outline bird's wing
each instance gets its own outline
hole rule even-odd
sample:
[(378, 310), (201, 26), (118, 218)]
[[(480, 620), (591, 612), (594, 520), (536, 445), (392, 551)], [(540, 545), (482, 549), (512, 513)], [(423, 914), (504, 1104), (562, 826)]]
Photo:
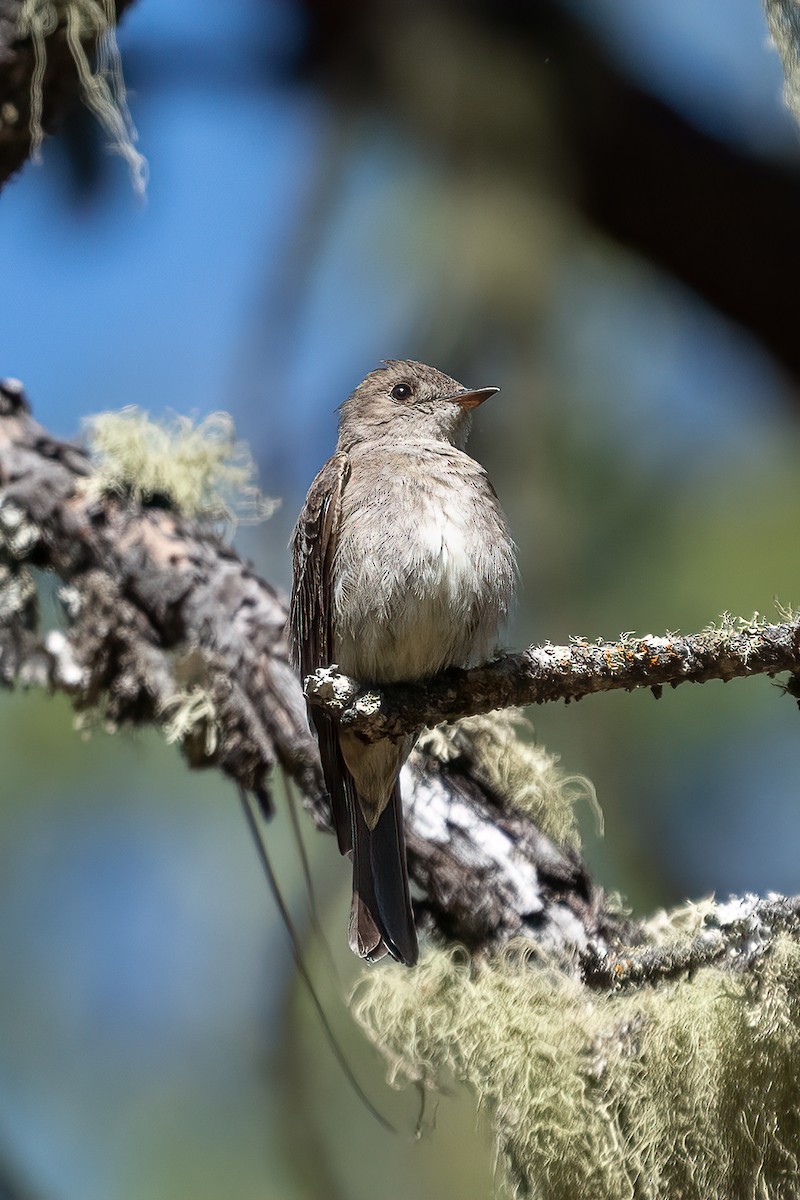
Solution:
[[(317, 734), (324, 775), (331, 802), (331, 814), (341, 854), (353, 853), (354, 889), (350, 928), (351, 947), (362, 957), (374, 961), (387, 954), (412, 966), (418, 958), (417, 938), (409, 893), (399, 784), (395, 784), (393, 795), (373, 830), (367, 826), (353, 778), (343, 758), (338, 732), (328, 717), (318, 708), (310, 707), (310, 716)], [(293, 536), (294, 579), (290, 617), (293, 657), (302, 677), (333, 661), (333, 566), (341, 516), (341, 499), (351, 471), (347, 454), (339, 452), (328, 461), (313, 481)]]
[[(350, 474), (350, 465), (348, 455), (340, 451), (329, 459), (313, 481), (293, 535), (293, 587), (290, 615), (290, 627), (293, 658), (302, 678), (322, 666), (330, 666), (333, 656), (332, 573), (340, 520), (342, 495)], [(352, 778), (344, 763), (335, 730), (330, 720), (316, 707), (309, 711), (318, 738), (324, 774), (331, 801), (331, 813), (340, 851), (344, 854), (352, 850), (351, 810), (355, 803), (355, 789)]]

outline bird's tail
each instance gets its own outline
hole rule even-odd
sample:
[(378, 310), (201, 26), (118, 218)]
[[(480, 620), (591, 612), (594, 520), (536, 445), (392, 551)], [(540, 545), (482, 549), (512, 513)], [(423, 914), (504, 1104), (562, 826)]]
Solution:
[(416, 965), (419, 952), (408, 881), (401, 795), (399, 780), (394, 785), (392, 796), (373, 829), (368, 827), (358, 802), (352, 806), (353, 859), (353, 893), (348, 940), (354, 952), (369, 961), (376, 961), (388, 953), (396, 960), (410, 966)]

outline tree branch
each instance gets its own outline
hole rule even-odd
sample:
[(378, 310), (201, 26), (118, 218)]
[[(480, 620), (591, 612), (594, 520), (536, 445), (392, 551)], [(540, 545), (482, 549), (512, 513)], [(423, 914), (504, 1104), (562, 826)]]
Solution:
[(697, 932), (661, 942), (654, 926), (640, 931), (643, 937), (643, 945), (598, 953), (592, 946), (583, 955), (583, 979), (590, 987), (601, 990), (633, 988), (646, 984), (652, 985), (682, 977), (688, 977), (702, 967), (714, 964), (726, 966), (736, 973), (746, 972), (769, 949), (775, 937), (783, 932), (800, 941), (800, 897), (789, 898), (777, 897), (761, 898), (750, 894), (719, 903), (709, 901), (695, 909)]
[(624, 636), (615, 642), (575, 640), (568, 646), (532, 646), (522, 653), (504, 655), (485, 665), (467, 670), (451, 670), (423, 683), (393, 685), (384, 689), (366, 688), (333, 667), (321, 669), (305, 679), (304, 688), (308, 701), (325, 709), (343, 725), (361, 734), (367, 741), (400, 737), (422, 727), (503, 708), (579, 699), (594, 693), (648, 687), (658, 698), (664, 685), (675, 687), (684, 682), (702, 683), (763, 674), (800, 671), (800, 617), (775, 624), (760, 622), (756, 615), (750, 623), (723, 618), (721, 625), (690, 636)]

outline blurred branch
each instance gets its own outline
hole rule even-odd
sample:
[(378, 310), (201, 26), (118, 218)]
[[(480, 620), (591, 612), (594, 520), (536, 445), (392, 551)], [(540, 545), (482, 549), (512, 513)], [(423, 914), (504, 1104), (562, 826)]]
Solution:
[(367, 688), (332, 667), (320, 669), (305, 680), (305, 693), (310, 702), (326, 709), (339, 723), (360, 733), (367, 741), (398, 737), (423, 727), (497, 709), (563, 700), (567, 702), (600, 692), (650, 687), (659, 699), (664, 684), (673, 687), (685, 682), (702, 683), (786, 671), (800, 673), (800, 615), (778, 624), (724, 620), (720, 625), (690, 636), (626, 636), (615, 642), (575, 640), (568, 646), (532, 646), (522, 653), (504, 655), (478, 668), (448, 671), (422, 684), (399, 684), (383, 689)]
[(0, 1158), (0, 1200), (39, 1200), (41, 1193), (33, 1188), (28, 1181), (21, 1178), (18, 1170), (10, 1165), (7, 1155), (3, 1154)]
[[(673, 275), (721, 313), (747, 328), (796, 379), (800, 379), (800, 341), (796, 334), (794, 282), (800, 272), (800, 242), (796, 235), (796, 215), (800, 206), (800, 170), (726, 144), (698, 128), (657, 97), (636, 85), (563, 0), (521, 4), (513, 0), (476, 0), (467, 7), (449, 3), (397, 5), (348, 0), (325, 4), (304, 0), (309, 20), (307, 70), (346, 115), (356, 107), (384, 112), (424, 145), (436, 142), (435, 154), (454, 171), (497, 181), (505, 178), (526, 190), (541, 182), (544, 161), (549, 185), (562, 203), (574, 204), (597, 229)], [(442, 77), (446, 68), (447, 80), (458, 89), (446, 129), (442, 113)], [(415, 72), (413, 88), (405, 86), (408, 65), (417, 55), (429, 67)], [(796, 12), (795, 0), (769, 0), (768, 12)], [(447, 64), (437, 64), (426, 51), (432, 32)]]
[(751, 332), (796, 380), (800, 378), (800, 346), (787, 307), (791, 309), (793, 272), (800, 269), (800, 248), (795, 230), (797, 208), (800, 203), (800, 173), (796, 164), (785, 165), (752, 155), (702, 132), (663, 102), (632, 84), (600, 56), (592, 59), (587, 91), (574, 80), (578, 94), (562, 96), (567, 128), (582, 179), (577, 200), (590, 220), (600, 229), (664, 269), (719, 311)]
[(592, 988), (617, 990), (661, 983), (688, 976), (704, 966), (725, 965), (738, 972), (746, 972), (769, 949), (774, 938), (781, 934), (787, 934), (800, 943), (800, 897), (787, 898), (771, 896), (767, 898), (747, 895), (719, 903), (709, 902), (698, 931), (656, 945), (644, 938), (641, 947), (630, 947), (600, 955), (591, 950), (584, 956), (584, 981)]
[[(80, 31), (78, 39), (85, 53), (92, 59), (108, 26), (94, 17), (104, 11), (100, 5), (88, 6), (80, 0), (37, 0), (0, 0), (0, 187), (20, 169), (36, 147), (36, 123), (47, 135), (56, 132), (77, 102), (85, 83), (82, 79), (71, 40), (76, 29)], [(115, 0), (113, 10), (116, 22), (134, 0)], [(27, 23), (32, 24), (34, 32), (22, 31)], [(70, 31), (70, 7), (73, 11), (73, 25)]]

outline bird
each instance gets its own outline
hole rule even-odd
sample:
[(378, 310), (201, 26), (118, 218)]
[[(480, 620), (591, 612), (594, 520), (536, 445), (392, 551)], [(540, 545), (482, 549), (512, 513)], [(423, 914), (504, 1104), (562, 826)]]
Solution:
[[(495, 649), (498, 630), (507, 618), (517, 579), (516, 552), (500, 502), (484, 468), (465, 452), (473, 410), (500, 390), (495, 387), (470, 389), (435, 368), (413, 360), (387, 360), (368, 374), (340, 407), (337, 447), (312, 483), (292, 537), (293, 569), (290, 630), (295, 665), (303, 679), (319, 668), (333, 666), (367, 686), (424, 680), (447, 668), (472, 666), (487, 660)], [(316, 732), (339, 850), (353, 860), (353, 889), (348, 940), (355, 954), (373, 963), (387, 954), (410, 967), (417, 963), (419, 950), (408, 878), (399, 773), (418, 735), (367, 742), (358, 733), (340, 728), (318, 707), (309, 706), (309, 715)]]

